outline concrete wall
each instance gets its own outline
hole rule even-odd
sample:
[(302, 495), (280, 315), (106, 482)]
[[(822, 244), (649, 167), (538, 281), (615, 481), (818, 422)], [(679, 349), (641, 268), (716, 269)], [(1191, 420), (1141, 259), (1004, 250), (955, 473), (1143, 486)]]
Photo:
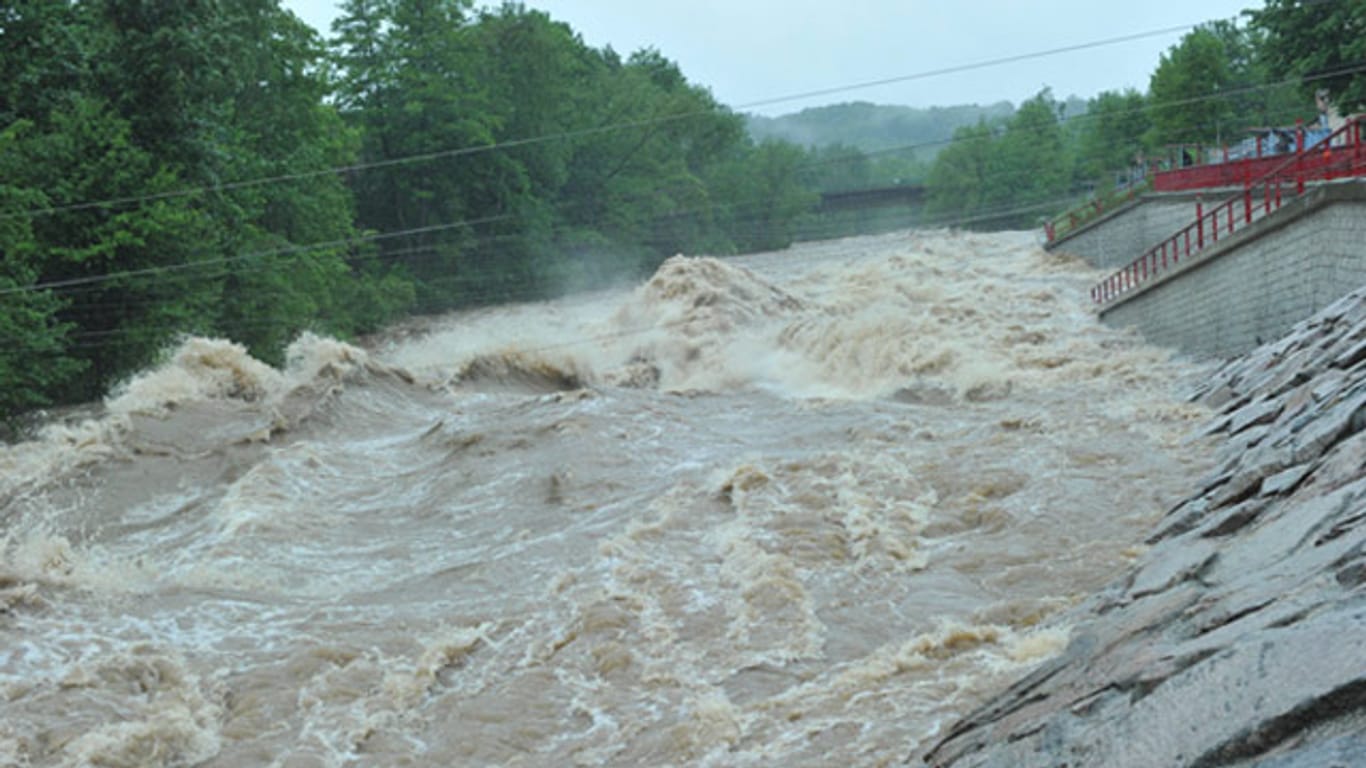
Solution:
[(1323, 185), (1186, 264), (1159, 277), (1104, 309), (1101, 316), (1108, 325), (1137, 326), (1148, 340), (1200, 356), (1226, 357), (1240, 354), (1288, 332), (1293, 325), (1366, 283), (1366, 182), (1350, 181)]
[[(1100, 269), (1113, 270), (1127, 265), (1154, 245), (1195, 221), (1197, 195), (1189, 192), (1173, 193), (1149, 193), (1048, 246), (1049, 250), (1078, 256)], [(1214, 204), (1231, 196), (1237, 190), (1221, 190), (1202, 194), (1207, 204)]]

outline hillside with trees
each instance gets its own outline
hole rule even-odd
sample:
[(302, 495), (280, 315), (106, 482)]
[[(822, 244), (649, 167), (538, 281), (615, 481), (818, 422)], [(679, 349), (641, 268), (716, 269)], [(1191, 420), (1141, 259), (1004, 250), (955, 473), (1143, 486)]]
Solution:
[(982, 121), (993, 123), (1009, 118), (1015, 107), (1007, 100), (986, 106), (964, 105), (923, 109), (858, 101), (834, 105), (808, 108), (795, 113), (774, 117), (747, 115), (748, 130), (758, 139), (780, 140), (811, 148), (835, 145), (848, 146), (870, 154), (902, 149), (917, 160), (930, 160), (951, 137), (955, 129)]

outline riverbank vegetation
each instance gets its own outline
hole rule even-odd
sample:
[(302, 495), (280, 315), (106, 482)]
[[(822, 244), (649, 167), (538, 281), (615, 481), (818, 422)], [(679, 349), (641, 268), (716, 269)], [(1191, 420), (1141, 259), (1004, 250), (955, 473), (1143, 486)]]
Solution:
[(1219, 23), (1195, 30), (1159, 62), (1148, 93), (1111, 92), (1069, 107), (1045, 90), (1015, 108), (954, 108), (919, 116), (853, 105), (813, 111), (806, 121), (823, 139), (810, 145), (780, 137), (772, 125), (722, 105), (659, 51), (620, 52), (589, 47), (571, 27), (516, 4), (478, 9), (472, 0), (348, 0), (327, 40), (271, 0), (192, 4), (164, 0), (14, 0), (0, 15), (0, 419), (52, 403), (87, 401), (149, 362), (181, 334), (208, 334), (239, 340), (260, 358), (278, 362), (288, 341), (306, 329), (350, 338), (404, 315), (539, 297), (639, 277), (676, 252), (732, 253), (786, 247), (794, 238), (844, 234), (861, 219), (813, 213), (822, 192), (902, 185), (925, 186), (924, 224), (1027, 227), (1128, 164), (1133, 153), (1175, 142), (1216, 138), (1250, 120), (1272, 123), (1289, 119), (1312, 82), (1361, 102), (1361, 77), (1337, 71), (1362, 55), (1352, 18), (1341, 19), (1342, 44), (1301, 46), (1315, 14), (1344, 14), (1346, 6), (1269, 2), (1248, 27)]

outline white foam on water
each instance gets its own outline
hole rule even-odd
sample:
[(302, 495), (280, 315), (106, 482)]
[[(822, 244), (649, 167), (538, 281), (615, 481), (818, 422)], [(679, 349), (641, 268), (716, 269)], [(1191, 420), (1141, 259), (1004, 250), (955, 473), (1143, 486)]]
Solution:
[(1067, 606), (1117, 572), (1166, 503), (1203, 469), (1200, 443), (1185, 439), (1203, 414), (1179, 388), (1203, 369), (1095, 322), (1085, 301), (1090, 269), (1039, 251), (1031, 235), (925, 232), (831, 241), (746, 258), (673, 257), (637, 287), (568, 300), (492, 308), (419, 322), (368, 349), (304, 334), (273, 369), (226, 340), (188, 339), (109, 397), (103, 417), (0, 450), (0, 759), (22, 764), (407, 765), (813, 765), (894, 763), (951, 719), (1068, 643)]

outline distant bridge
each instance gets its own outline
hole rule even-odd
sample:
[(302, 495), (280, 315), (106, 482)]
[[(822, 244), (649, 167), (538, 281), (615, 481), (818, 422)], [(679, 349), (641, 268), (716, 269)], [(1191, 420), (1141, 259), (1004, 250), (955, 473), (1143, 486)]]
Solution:
[(822, 193), (818, 211), (827, 212), (896, 206), (901, 205), (909, 206), (923, 203), (925, 197), (926, 189), (925, 185), (916, 184), (912, 185), (900, 185)]

